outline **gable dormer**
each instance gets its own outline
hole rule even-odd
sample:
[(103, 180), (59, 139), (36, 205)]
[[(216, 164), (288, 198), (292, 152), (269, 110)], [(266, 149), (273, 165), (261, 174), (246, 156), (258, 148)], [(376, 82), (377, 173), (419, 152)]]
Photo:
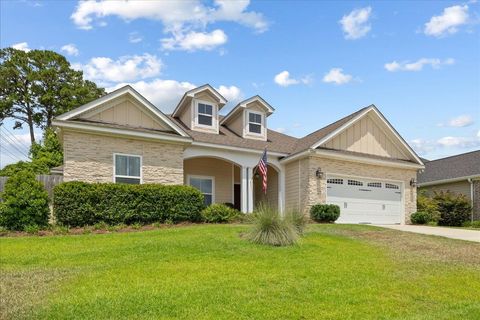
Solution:
[(212, 87), (207, 84), (186, 92), (180, 101), (173, 113), (172, 116), (180, 119), (188, 128), (192, 130), (210, 133), (219, 133), (219, 111), (227, 102), (225, 98)]
[(230, 111), (221, 122), (221, 125), (225, 125), (231, 130), (244, 138), (267, 141), (267, 117), (271, 115), (274, 111), (274, 108), (267, 103), (264, 99), (257, 95), (241, 102)]

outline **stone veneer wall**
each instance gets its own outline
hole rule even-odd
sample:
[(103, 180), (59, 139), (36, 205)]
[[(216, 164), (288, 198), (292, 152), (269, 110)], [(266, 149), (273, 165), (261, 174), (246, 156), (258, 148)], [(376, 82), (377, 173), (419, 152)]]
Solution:
[(122, 153), (142, 156), (142, 165), (143, 183), (183, 184), (183, 156), (184, 146), (180, 144), (175, 144), (133, 139), (120, 137), (116, 137), (71, 131), (64, 131), (63, 136), (64, 158), (64, 181), (107, 182), (113, 182), (114, 153)]
[(480, 180), (474, 180), (473, 183), (473, 189), (474, 187), (473, 196), (473, 214), (474, 220), (480, 220)]

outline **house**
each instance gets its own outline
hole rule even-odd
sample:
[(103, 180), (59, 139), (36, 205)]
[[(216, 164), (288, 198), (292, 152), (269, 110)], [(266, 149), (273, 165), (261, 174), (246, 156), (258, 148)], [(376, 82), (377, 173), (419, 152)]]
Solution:
[(425, 162), (425, 168), (423, 172), (419, 174), (418, 181), (418, 186), (431, 195), (435, 191), (448, 191), (465, 195), (472, 204), (473, 210), (473, 218), (480, 221), (480, 150), (475, 151), (444, 158)]
[[(299, 210), (306, 212), (314, 203), (334, 203), (342, 207), (339, 222), (358, 223), (378, 223), (391, 224), (408, 222), (410, 214), (416, 211), (416, 183), (417, 171), (424, 168), (421, 160), (375, 106), (371, 105), (349, 115), (302, 138), (291, 137), (268, 128), (268, 119), (276, 110), (260, 96), (254, 96), (239, 103), (223, 117), (220, 113), (228, 101), (208, 84), (186, 92), (171, 115), (164, 114), (130, 86), (123, 87), (96, 100), (57, 117), (53, 123), (59, 133), (64, 149), (63, 181), (80, 180), (90, 182), (189, 184), (199, 189), (204, 194), (206, 203), (230, 203), (245, 213), (250, 213), (260, 201), (265, 201), (281, 210)], [(268, 153), (268, 188), (266, 194), (262, 193), (261, 180), (255, 168), (265, 147)]]

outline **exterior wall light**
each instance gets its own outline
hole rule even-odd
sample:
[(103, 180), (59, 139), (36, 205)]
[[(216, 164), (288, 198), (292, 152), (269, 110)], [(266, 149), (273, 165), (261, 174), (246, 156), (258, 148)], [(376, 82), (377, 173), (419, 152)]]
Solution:
[(410, 186), (415, 187), (417, 186), (417, 182), (415, 178), (412, 178), (410, 181)]
[(316, 177), (320, 179), (322, 179), (324, 177), (325, 173), (321, 171), (321, 168), (317, 168), (316, 172), (315, 173)]

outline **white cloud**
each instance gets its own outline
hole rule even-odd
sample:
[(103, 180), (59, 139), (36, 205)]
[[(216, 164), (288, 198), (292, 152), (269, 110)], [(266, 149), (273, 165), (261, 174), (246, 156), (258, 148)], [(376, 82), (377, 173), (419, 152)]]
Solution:
[(174, 33), (173, 37), (161, 39), (162, 47), (165, 50), (182, 50), (186, 51), (207, 50), (211, 50), (226, 43), (228, 38), (226, 34), (220, 29), (217, 29), (209, 33), (205, 32), (198, 32), (192, 31), (188, 33)]
[(325, 74), (323, 78), (323, 82), (330, 83), (334, 83), (338, 85), (349, 83), (353, 78), (351, 75), (345, 74), (343, 73), (343, 69), (339, 68), (332, 68), (329, 72)]
[(437, 144), (442, 147), (453, 148), (469, 148), (476, 147), (480, 146), (480, 139), (477, 137), (459, 137), (447, 136), (437, 140)]
[(143, 41), (143, 37), (137, 32), (132, 32), (130, 33), (129, 34), (129, 42), (132, 43), (138, 43), (142, 41)]
[(141, 79), (151, 78), (160, 74), (162, 66), (161, 60), (154, 55), (146, 53), (142, 55), (124, 56), (120, 57), (116, 60), (106, 57), (94, 57), (86, 64), (74, 64), (73, 67), (77, 69), (83, 70), (85, 78), (93, 81), (97, 81), (104, 85), (109, 83), (131, 81), (135, 81)]
[(458, 31), (458, 27), (467, 23), (469, 18), (468, 9), (467, 5), (459, 6), (461, 5), (455, 5), (444, 9), (442, 14), (437, 16), (432, 17), (429, 22), (425, 23), (424, 34), (431, 36), (440, 37), (449, 34), (453, 34)]
[(12, 48), (23, 51), (28, 52), (31, 50), (29, 47), (27, 42), (20, 42), (22, 43), (18, 43), (11, 45)]
[(342, 26), (342, 30), (344, 31), (346, 39), (358, 39), (364, 37), (371, 30), (371, 26), (368, 22), (372, 11), (371, 7), (367, 7), (363, 8), (354, 10), (347, 15), (343, 16), (339, 22)]
[[(185, 92), (198, 86), (189, 82), (181, 82), (174, 80), (155, 79), (150, 81), (140, 81), (132, 83), (120, 83), (107, 89), (108, 93), (123, 86), (129, 84), (148, 99), (151, 102), (164, 112), (168, 113), (172, 112), (178, 102)], [(220, 85), (217, 89), (228, 101), (238, 101), (241, 97), (242, 94), (239, 88), (235, 86), (230, 86)]]
[[(198, 0), (168, 1), (108, 1), (104, 0), (98, 1), (80, 1), (70, 18), (79, 28), (88, 30), (94, 28), (94, 22), (105, 22), (100, 19), (110, 16), (116, 16), (126, 21), (130, 21), (138, 19), (145, 19), (161, 21), (164, 27), (165, 34), (170, 32), (171, 36), (161, 40), (166, 49), (189, 50), (198, 50), (202, 49), (209, 50), (220, 42), (225, 43), (227, 38), (224, 32), (218, 29), (212, 32), (205, 31), (209, 24), (223, 21), (237, 23), (252, 28), (258, 33), (268, 30), (268, 23), (260, 12), (248, 11), (249, 0), (234, 1), (220, 0), (215, 0), (212, 5), (207, 5)], [(197, 41), (211, 43), (205, 46), (197, 45)]]
[(402, 71), (421, 71), (425, 65), (430, 65), (432, 68), (437, 69), (445, 65), (451, 65), (455, 63), (454, 59), (450, 58), (443, 60), (436, 58), (422, 58), (414, 62), (405, 61), (401, 62), (394, 61), (390, 63), (386, 63), (384, 66), (386, 70), (391, 72)]
[(473, 124), (474, 122), (473, 117), (472, 117), (469, 115), (463, 115), (456, 117), (449, 120), (448, 125), (448, 126), (455, 127), (465, 127)]
[(79, 55), (79, 51), (77, 47), (73, 44), (67, 44), (61, 47), (61, 51), (62, 51), (69, 55), (73, 56), (77, 56)]
[(287, 87), (291, 85), (302, 84), (308, 84), (312, 82), (313, 80), (311, 76), (305, 76), (300, 79), (291, 78), (289, 72), (287, 71), (283, 71), (274, 76), (274, 81), (275, 83), (283, 87)]
[(427, 154), (435, 150), (435, 145), (430, 141), (422, 139), (414, 139), (410, 141), (410, 145), (418, 154), (423, 155)]
[(241, 90), (238, 87), (234, 86), (226, 86), (222, 85), (217, 88), (217, 90), (224, 98), (230, 102), (237, 102), (241, 100), (242, 96)]
[(274, 130), (280, 133), (284, 133), (288, 130), (287, 129), (283, 127), (279, 127)]

